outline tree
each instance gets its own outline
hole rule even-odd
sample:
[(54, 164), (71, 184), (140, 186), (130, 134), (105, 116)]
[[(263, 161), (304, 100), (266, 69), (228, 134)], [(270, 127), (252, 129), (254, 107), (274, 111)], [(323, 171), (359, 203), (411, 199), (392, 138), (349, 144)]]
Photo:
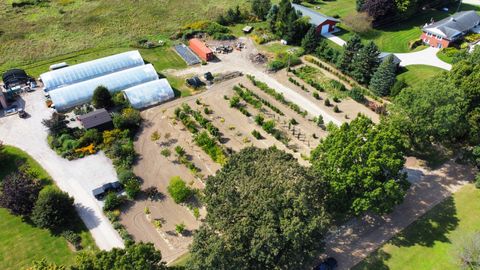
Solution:
[(477, 232), (470, 236), (463, 239), (458, 243), (456, 248), (457, 258), (461, 269), (471, 270), (475, 270), (479, 269), (480, 265), (480, 233)]
[(61, 228), (67, 224), (75, 216), (74, 199), (67, 194), (53, 187), (47, 187), (40, 192), (37, 200), (32, 212), (31, 219), (38, 227), (56, 230)]
[(275, 5), (272, 6), (267, 16), (267, 20), (269, 24), (270, 31), (273, 33), (276, 33), (277, 31), (276, 26), (278, 15), (279, 10), (279, 6), (275, 4)]
[(359, 12), (363, 10), (363, 5), (365, 4), (365, 0), (356, 0), (356, 11)]
[(149, 270), (166, 270), (168, 269), (164, 262), (162, 262), (162, 256), (160, 251), (156, 250), (152, 243), (140, 243), (136, 244), (127, 245), (125, 249), (115, 248), (109, 251), (89, 252), (80, 253), (77, 257), (76, 263), (70, 268), (73, 270), (98, 270), (111, 269), (134, 270), (144, 269)]
[(251, 8), (253, 13), (261, 20), (265, 20), (272, 6), (271, 4), (271, 0), (253, 0), (251, 4)]
[(178, 176), (176, 176), (171, 179), (169, 184), (167, 188), (168, 191), (171, 196), (176, 203), (181, 203), (186, 201), (192, 194), (192, 190), (186, 186), (186, 183)]
[(12, 214), (17, 215), (21, 215), (26, 216), (30, 214), (35, 203), (38, 197), (38, 195), (41, 189), (41, 185), (35, 180), (26, 174), (21, 172), (17, 172), (9, 175), (3, 179), (3, 182), (1, 182), (0, 205), (1, 206), (8, 209)]
[(408, 185), (405, 175), (402, 171), (405, 162), (404, 155), (404, 144), (401, 136), (396, 129), (384, 124), (376, 125), (367, 117), (361, 115), (349, 124), (344, 124), (339, 128), (331, 130), (329, 134), (312, 153), (311, 158), (312, 165), (311, 169), (313, 174), (327, 183), (327, 192), (328, 204), (332, 212), (340, 214), (351, 213), (359, 215), (367, 211), (371, 211), (382, 214), (392, 211), (393, 207), (403, 201)]
[(115, 193), (113, 192), (109, 192), (106, 196), (105, 198), (104, 205), (103, 209), (106, 211), (111, 211), (116, 209), (121, 206), (124, 202), (125, 201), (125, 197), (123, 196), (119, 196)]
[(387, 15), (393, 13), (395, 10), (395, 5), (394, 0), (365, 0), (365, 2), (362, 7), (374, 20), (379, 20), (377, 19), (383, 18)]
[(107, 109), (113, 107), (114, 103), (113, 102), (112, 97), (109, 91), (106, 87), (102, 86), (98, 86), (94, 91), (92, 98), (92, 103), (94, 107), (98, 109), (101, 108), (105, 108)]
[(355, 57), (363, 46), (360, 36), (356, 34), (350, 38), (344, 46), (344, 50), (340, 57), (340, 58), (338, 66), (340, 70), (346, 73), (348, 73), (352, 71), (352, 65), (354, 57)]
[(205, 197), (208, 212), (206, 221), (195, 234), (191, 249), (192, 259), (191, 269), (303, 269), (320, 250), (329, 219), (323, 207), (323, 188), (321, 183), (311, 178), (304, 167), (300, 166), (293, 156), (275, 148), (261, 149), (250, 147), (232, 155), (226, 165), (214, 176), (209, 177), (206, 182)]
[(462, 90), (457, 87), (449, 80), (440, 76), (419, 84), (407, 88), (400, 92), (390, 107), (390, 114), (388, 121), (404, 134), (408, 140), (409, 146), (415, 150), (424, 150), (433, 143), (449, 143), (458, 141), (466, 135), (469, 129), (466, 119), (468, 103)]
[(137, 178), (130, 178), (125, 184), (125, 191), (127, 195), (128, 198), (133, 200), (134, 199), (135, 199), (138, 194), (139, 194), (141, 190), (140, 183)]
[(363, 84), (367, 84), (370, 82), (371, 78), (378, 67), (380, 63), (380, 59), (379, 58), (380, 52), (378, 48), (373, 41), (367, 44), (366, 46), (359, 50), (358, 54), (355, 55), (353, 59), (353, 69), (351, 75), (359, 82)]
[(312, 25), (302, 40), (301, 45), (305, 52), (305, 54), (309, 54), (315, 51), (317, 45), (319, 40), (317, 33), (317, 29), (316, 27)]
[(49, 129), (49, 133), (50, 135), (55, 136), (64, 132), (67, 128), (67, 126), (65, 120), (66, 119), (65, 115), (55, 112), (54, 111), (50, 119), (44, 119), (42, 120), (42, 124)]
[(123, 110), (121, 114), (115, 114), (113, 118), (113, 121), (115, 128), (122, 130), (129, 130), (131, 135), (132, 135), (137, 131), (140, 126), (142, 121), (142, 116), (141, 118), (140, 112), (132, 108), (127, 108)]
[(370, 84), (370, 88), (376, 95), (381, 96), (386, 96), (390, 94), (390, 90), (395, 83), (396, 79), (396, 72), (397, 66), (394, 62), (394, 58), (393, 54), (387, 57), (380, 65), (377, 70), (372, 77)]

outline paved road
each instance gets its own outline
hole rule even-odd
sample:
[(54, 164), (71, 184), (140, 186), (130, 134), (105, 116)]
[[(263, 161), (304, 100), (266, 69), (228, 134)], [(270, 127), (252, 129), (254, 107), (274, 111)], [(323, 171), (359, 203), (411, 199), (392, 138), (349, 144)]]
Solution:
[[(440, 49), (430, 47), (419, 52), (405, 53), (394, 53), (401, 61), (401, 66), (418, 65), (426, 65), (438, 67), (447, 70), (451, 70), (452, 66), (449, 64), (439, 59), (436, 54)], [(341, 38), (329, 33), (325, 33), (321, 35), (342, 47), (346, 42)], [(480, 2), (480, 0), (469, 0), (471, 1)]]
[(63, 159), (50, 149), (47, 143), (47, 131), (41, 123), (42, 119), (48, 118), (52, 112), (46, 108), (41, 89), (35, 92), (26, 94), (23, 98), (25, 99), (25, 111), (32, 116), (27, 119), (21, 119), (16, 115), (0, 118), (0, 138), (5, 144), (15, 146), (27, 152), (46, 170), (61, 189), (69, 193), (75, 200), (75, 206), (81, 218), (91, 233), (98, 247), (104, 250), (109, 250), (115, 247), (123, 247), (123, 241), (103, 213), (100, 204), (91, 194), (92, 189), (102, 184), (116, 179), (116, 174), (110, 160), (102, 153), (73, 161)]
[(335, 257), (339, 263), (339, 270), (345, 269), (349, 269), (357, 264), (387, 241), (420, 217), (433, 207), (444, 200), (454, 192), (474, 178), (475, 173), (471, 168), (457, 164), (451, 160), (439, 169), (433, 171), (429, 171), (417, 165), (415, 159), (407, 159), (406, 170), (409, 176), (409, 180), (412, 184), (403, 203), (397, 206), (393, 213), (382, 217), (365, 215), (361, 218), (352, 220), (343, 226), (337, 231), (328, 236), (326, 242), (326, 255)]
[(247, 48), (241, 52), (235, 51), (232, 53), (225, 55), (218, 55), (221, 61), (217, 62), (212, 62), (207, 65), (195, 67), (175, 72), (175, 75), (179, 76), (183, 76), (191, 74), (204, 74), (205, 72), (220, 73), (235, 71), (238, 71), (255, 76), (259, 80), (264, 82), (279, 92), (283, 93), (286, 99), (295, 103), (305, 110), (310, 114), (314, 116), (322, 115), (326, 124), (327, 123), (331, 122), (337, 125), (341, 125), (343, 121), (336, 119), (333, 115), (319, 107), (309, 100), (294, 90), (291, 89), (280, 83), (275, 79), (270, 76), (263, 70), (251, 63), (248, 56), (257, 52), (250, 38), (241, 40), (247, 44)]

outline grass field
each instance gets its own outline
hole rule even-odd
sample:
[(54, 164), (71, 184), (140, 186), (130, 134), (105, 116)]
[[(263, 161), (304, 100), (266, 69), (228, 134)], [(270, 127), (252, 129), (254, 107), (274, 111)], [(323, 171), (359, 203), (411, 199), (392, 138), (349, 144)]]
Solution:
[(475, 189), (473, 185), (467, 185), (451, 197), (434, 208), (423, 217), (408, 227), (400, 234), (354, 268), (356, 270), (377, 269), (375, 270), (389, 269), (393, 270), (406, 269), (432, 270), (436, 269), (440, 270), (459, 269), (455, 259), (456, 247), (467, 237), (471, 234), (480, 230), (480, 224), (478, 221), (478, 214), (480, 211), (480, 190)]
[[(68, 265), (74, 261), (75, 253), (68, 248), (66, 240), (62, 237), (53, 235), (47, 230), (37, 228), (26, 222), (23, 222), (21, 218), (10, 214), (4, 209), (0, 208), (0, 269), (4, 270), (14, 270), (21, 269), (31, 264), (32, 261), (44, 258), (50, 261)], [(25, 152), (17, 148), (6, 145), (4, 151), (7, 157), (0, 165), (0, 181), (7, 175), (17, 169), (17, 164), (25, 162), (39, 173), (39, 177), (45, 185), (53, 185), (50, 177), (46, 171), (33, 159)], [(70, 228), (79, 233), (82, 239), (82, 245), (84, 249), (97, 249), (93, 239), (80, 220), (76, 221), (76, 228)]]
[(403, 80), (410, 86), (415, 84), (419, 82), (419, 81), (423, 81), (436, 75), (444, 71), (443, 69), (431, 66), (423, 65), (410, 65), (412, 66), (408, 66), (401, 68), (404, 70), (398, 75), (397, 76), (397, 80)]
[(161, 35), (167, 38), (181, 26), (196, 20), (214, 18), (226, 9), (237, 4), (244, 4), (247, 0), (184, 0), (180, 1), (172, 0), (157, 1), (113, 0), (106, 1), (92, 0), (53, 0), (48, 3), (20, 8), (12, 8), (8, 1), (0, 1), (0, 17), (5, 19), (0, 20), (0, 56), (0, 71), (13, 67), (22, 66), (62, 55), (82, 53), (95, 48), (97, 52), (106, 49), (113, 51), (120, 50), (134, 44), (140, 39), (151, 37), (151, 35)]

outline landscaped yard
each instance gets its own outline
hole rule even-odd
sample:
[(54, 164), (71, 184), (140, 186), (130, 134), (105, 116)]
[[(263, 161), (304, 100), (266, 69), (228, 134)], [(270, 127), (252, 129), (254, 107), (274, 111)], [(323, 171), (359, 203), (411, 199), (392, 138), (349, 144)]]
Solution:
[(459, 269), (455, 256), (457, 245), (461, 244), (464, 239), (468, 238), (471, 234), (480, 230), (480, 225), (477, 214), (480, 210), (480, 190), (476, 189), (473, 185), (467, 185), (451, 197), (434, 208), (423, 217), (408, 227), (400, 234), (354, 268), (355, 270), (380, 269), (423, 269), (427, 270), (436, 269), (446, 270), (451, 269)]
[(405, 71), (401, 73), (397, 76), (397, 80), (403, 80), (410, 86), (422, 81), (424, 81), (444, 71), (443, 69), (431, 66), (423, 65), (409, 65), (411, 66), (402, 67)]
[[(409, 52), (410, 50), (408, 46), (410, 41), (418, 39), (422, 33), (421, 28), (425, 23), (429, 22), (432, 18), (437, 21), (448, 16), (456, 11), (456, 6), (451, 6), (449, 12), (446, 12), (438, 10), (430, 10), (418, 14), (407, 20), (382, 28), (373, 30), (361, 35), (364, 40), (372, 40), (379, 46), (380, 50), (387, 52), (397, 52), (395, 53)], [(339, 15), (341, 19), (355, 12), (355, 0), (334, 0), (332, 1), (323, 1), (318, 4), (314, 5), (319, 7), (318, 11), (327, 15), (332, 16)], [(346, 30), (339, 33), (340, 38), (347, 40), (353, 35), (348, 26), (341, 24), (340, 27)], [(460, 11), (465, 10), (475, 10), (480, 11), (479, 7), (467, 4), (462, 4)], [(304, 4), (308, 7), (313, 5)]]
[[(75, 253), (68, 247), (67, 242), (63, 237), (53, 235), (47, 230), (37, 228), (26, 222), (23, 222), (21, 218), (10, 214), (7, 210), (0, 208), (0, 269), (10, 269), (14, 270), (21, 269), (31, 264), (32, 261), (44, 258), (53, 262), (69, 265), (74, 261)], [(52, 182), (47, 172), (34, 160), (25, 152), (17, 148), (9, 146), (5, 146), (5, 152), (8, 156), (0, 165), (0, 181), (7, 175), (17, 169), (17, 164), (24, 162), (39, 173), (39, 178), (46, 184), (51, 185)], [(82, 245), (84, 249), (96, 249), (93, 239), (88, 231), (84, 228), (83, 224), (79, 219), (76, 230), (82, 238)]]

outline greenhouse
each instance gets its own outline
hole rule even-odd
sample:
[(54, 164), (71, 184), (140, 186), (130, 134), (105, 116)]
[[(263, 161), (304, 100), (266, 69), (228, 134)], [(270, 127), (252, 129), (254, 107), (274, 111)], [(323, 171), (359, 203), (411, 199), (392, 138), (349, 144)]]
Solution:
[(144, 65), (143, 59), (138, 51), (130, 51), (128, 52), (122, 53), (71, 66), (51, 71), (40, 75), (40, 77), (44, 85), (44, 91), (48, 92), (61, 87), (88, 80), (130, 68)]
[(123, 91), (127, 100), (129, 101), (132, 107), (136, 109), (140, 109), (144, 108), (168, 101), (174, 98), (174, 92), (167, 79), (160, 79), (132, 87)]
[(94, 91), (99, 86), (105, 86), (112, 94), (128, 88), (158, 79), (158, 75), (152, 64), (147, 64), (149, 65), (140, 66), (125, 70), (103, 76), (53, 90), (49, 92), (52, 101), (58, 111), (63, 111), (91, 101)]

